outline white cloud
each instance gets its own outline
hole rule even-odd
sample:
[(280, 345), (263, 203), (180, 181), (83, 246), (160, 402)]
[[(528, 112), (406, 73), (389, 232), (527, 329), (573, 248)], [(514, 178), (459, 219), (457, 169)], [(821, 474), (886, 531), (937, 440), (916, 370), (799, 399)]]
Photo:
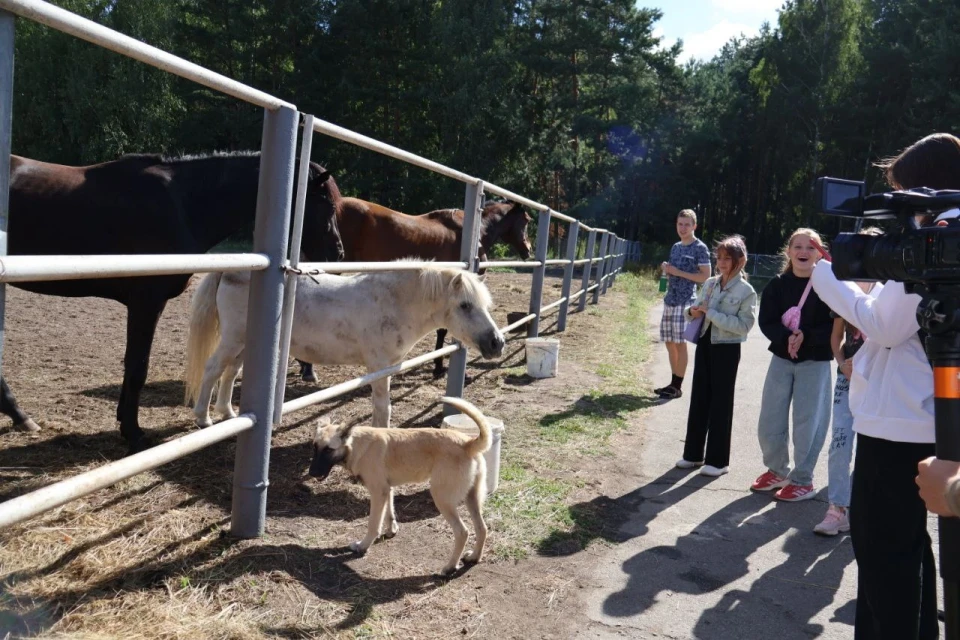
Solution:
[(735, 13), (760, 13), (773, 15), (777, 9), (782, 8), (783, 0), (711, 0), (711, 4), (716, 8), (725, 11)]
[[(708, 60), (718, 53), (725, 43), (737, 36), (752, 36), (758, 33), (759, 29), (742, 23), (733, 23), (724, 19), (702, 32), (685, 34), (683, 38), (683, 51), (679, 58), (680, 63), (695, 58)], [(717, 2), (723, 1), (734, 2), (738, 0), (713, 0)], [(747, 0), (741, 0), (744, 4)]]
[(659, 38), (660, 40), (659, 48), (664, 49), (668, 49), (673, 46), (676, 42), (676, 38), (666, 37), (663, 28), (658, 26), (653, 29), (652, 35), (656, 38)]

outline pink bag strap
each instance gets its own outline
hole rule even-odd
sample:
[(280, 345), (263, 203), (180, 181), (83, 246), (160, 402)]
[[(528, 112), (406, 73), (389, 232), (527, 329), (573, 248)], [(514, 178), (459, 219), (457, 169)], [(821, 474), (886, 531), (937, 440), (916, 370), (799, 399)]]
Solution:
[(797, 306), (798, 309), (802, 308), (805, 302), (812, 287), (812, 276), (808, 281), (808, 282)]

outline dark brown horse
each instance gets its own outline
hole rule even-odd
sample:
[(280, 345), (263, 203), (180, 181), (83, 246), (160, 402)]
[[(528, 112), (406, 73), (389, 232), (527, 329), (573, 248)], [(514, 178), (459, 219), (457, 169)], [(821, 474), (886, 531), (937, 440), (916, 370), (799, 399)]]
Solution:
[[(459, 262), (464, 213), (461, 209), (441, 209), (418, 215), (408, 215), (364, 200), (343, 197), (338, 215), (338, 224), (344, 247), (346, 260), (358, 262), (390, 261), (411, 257), (447, 262)], [(520, 204), (487, 202), (482, 209), (479, 258), (483, 262), (496, 242), (503, 242), (511, 247), (525, 260), (529, 259), (532, 250), (527, 235), (527, 226), (531, 219)], [(303, 380), (315, 381), (316, 377), (310, 364), (301, 362)], [(435, 361), (435, 375), (439, 377), (444, 371), (442, 357)], [(445, 328), (437, 331), (437, 349), (442, 346), (446, 333)]]
[[(11, 255), (158, 254), (203, 253), (255, 220), (260, 164), (260, 154), (250, 152), (167, 159), (158, 155), (130, 155), (111, 162), (83, 167), (62, 166), (11, 155), (11, 169), (8, 248)], [(17, 287), (41, 294), (74, 297), (92, 296), (115, 300), (128, 307), (127, 336), (123, 381), (117, 412), (121, 433), (134, 453), (153, 444), (138, 424), (139, 399), (146, 377), (156, 324), (168, 300), (183, 293), (191, 277), (181, 275), (16, 283)], [(302, 246), (309, 259), (336, 261), (344, 255), (334, 215), (341, 198), (338, 187), (328, 171), (311, 162)], [(36, 424), (21, 411), (4, 379), (0, 383), (0, 411), (12, 418), (16, 428), (36, 430)]]

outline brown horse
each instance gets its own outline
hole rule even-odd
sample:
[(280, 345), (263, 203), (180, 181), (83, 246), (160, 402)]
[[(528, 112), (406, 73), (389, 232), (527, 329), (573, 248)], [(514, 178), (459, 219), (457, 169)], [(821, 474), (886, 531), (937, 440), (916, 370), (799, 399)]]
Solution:
[[(344, 197), (336, 217), (344, 248), (345, 260), (355, 262), (391, 261), (410, 257), (447, 262), (459, 262), (463, 225), (464, 211), (459, 209), (441, 209), (418, 215), (409, 215), (369, 202), (355, 198)], [(483, 262), (496, 242), (503, 242), (511, 247), (525, 260), (529, 259), (532, 250), (527, 235), (527, 226), (531, 219), (520, 204), (499, 202), (486, 202), (482, 209), (479, 258)], [(311, 365), (300, 361), (303, 380), (317, 381)], [(435, 360), (434, 374), (438, 377), (444, 373), (442, 357)], [(442, 346), (447, 329), (438, 329), (437, 334), (437, 349)]]

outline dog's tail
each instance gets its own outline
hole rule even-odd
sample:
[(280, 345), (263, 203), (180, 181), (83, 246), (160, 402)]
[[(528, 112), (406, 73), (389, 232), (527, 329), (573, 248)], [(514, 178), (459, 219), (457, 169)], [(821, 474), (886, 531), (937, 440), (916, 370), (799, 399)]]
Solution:
[(460, 398), (448, 397), (443, 397), (441, 401), (458, 409), (463, 413), (470, 417), (477, 425), (480, 433), (477, 437), (465, 444), (464, 449), (467, 454), (472, 457), (485, 452), (490, 449), (492, 442), (491, 430), (487, 421), (483, 413), (472, 404)]
[(187, 360), (184, 373), (185, 389), (184, 403), (190, 407), (196, 399), (202, 379), (206, 363), (216, 348), (219, 340), (219, 318), (216, 299), (221, 276), (220, 272), (212, 272), (203, 278), (193, 297), (191, 305), (191, 314), (187, 344)]

